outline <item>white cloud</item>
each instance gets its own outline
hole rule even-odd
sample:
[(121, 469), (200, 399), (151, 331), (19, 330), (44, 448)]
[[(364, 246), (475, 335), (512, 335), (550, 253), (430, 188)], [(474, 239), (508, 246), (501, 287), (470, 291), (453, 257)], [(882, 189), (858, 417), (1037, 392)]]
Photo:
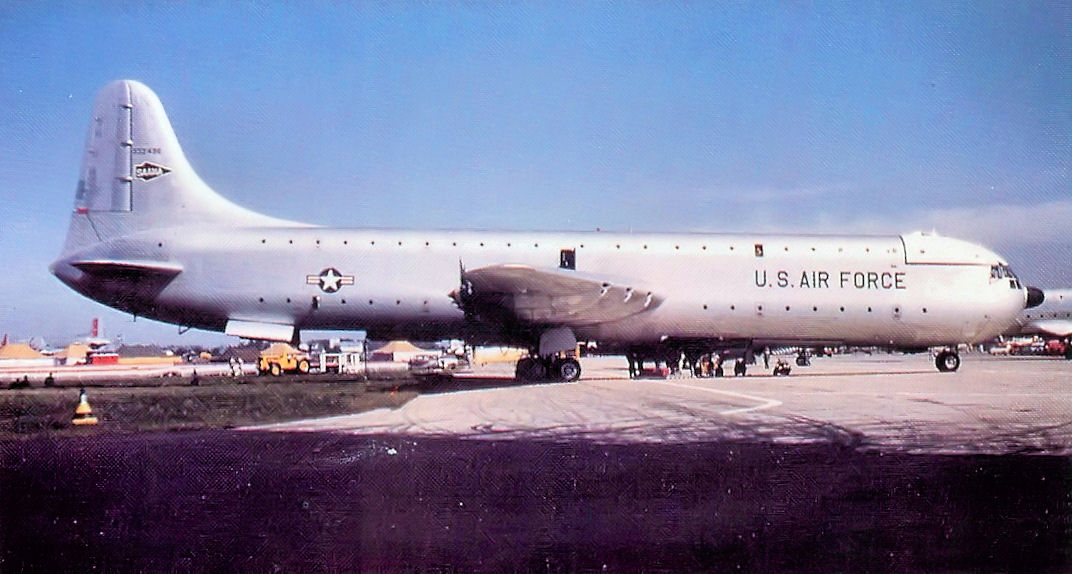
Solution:
[(1011, 204), (997, 204), (931, 209), (908, 210), (897, 213), (848, 215), (822, 212), (810, 213), (801, 209), (800, 217), (791, 221), (779, 220), (755, 221), (756, 217), (747, 217), (739, 221), (734, 230), (773, 233), (866, 234), (900, 234), (918, 231), (932, 231), (944, 235), (991, 245), (1042, 246), (1053, 244), (1065, 245), (1072, 244), (1072, 200), (1059, 200), (1033, 205)]
[(1072, 200), (1059, 200), (1035, 205), (1015, 205), (1003, 204), (972, 207), (963, 207), (935, 210), (922, 214), (920, 218), (927, 226), (939, 230), (942, 234), (976, 240), (988, 244), (1025, 245), (1065, 244), (1072, 243)]

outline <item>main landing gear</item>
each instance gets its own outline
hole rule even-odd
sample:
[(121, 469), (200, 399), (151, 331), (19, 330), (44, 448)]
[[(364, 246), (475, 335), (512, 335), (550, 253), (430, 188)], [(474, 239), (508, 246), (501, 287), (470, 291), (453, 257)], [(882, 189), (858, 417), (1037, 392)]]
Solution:
[(957, 352), (950, 349), (941, 350), (936, 356), (935, 361), (936, 368), (941, 372), (954, 372), (959, 368), (961, 361)]
[(579, 362), (571, 357), (558, 357), (552, 356), (543, 358), (528, 356), (519, 360), (516, 366), (515, 379), (525, 381), (540, 381), (547, 380), (569, 382), (577, 381), (581, 374), (581, 368)]

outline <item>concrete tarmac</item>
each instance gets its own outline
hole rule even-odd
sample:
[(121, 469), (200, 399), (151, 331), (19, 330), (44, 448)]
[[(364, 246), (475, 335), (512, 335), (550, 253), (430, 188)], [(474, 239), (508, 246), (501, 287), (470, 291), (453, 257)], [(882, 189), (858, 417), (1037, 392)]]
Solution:
[(586, 378), (573, 384), (515, 385), (504, 366), (438, 386), (398, 409), (240, 430), (30, 437), (0, 441), (0, 572), (106, 571), (370, 572), (1067, 572), (1072, 570), (1072, 459), (1069, 455), (1069, 362), (1049, 359), (1007, 359), (968, 354), (959, 373), (937, 374), (927, 357), (877, 355), (818, 359), (787, 379), (761, 375), (724, 379), (627, 380), (624, 363), (610, 359), (585, 360)]
[(735, 440), (787, 443), (832, 442), (866, 450), (940, 454), (1072, 453), (1072, 362), (1047, 358), (1001, 358), (980, 354), (965, 354), (962, 368), (957, 373), (939, 373), (927, 354), (912, 356), (877, 354), (814, 358), (810, 367), (794, 367), (791, 377), (767, 376), (757, 364), (746, 377), (645, 379), (627, 380), (623, 358), (593, 358), (584, 360), (585, 375), (579, 383), (538, 384), (518, 386), (509, 383), (509, 372), (484, 371), (473, 378), (459, 378), (447, 392), (423, 394), (400, 409), (258, 427), (263, 430), (442, 436), (487, 439), (532, 438), (626, 444), (640, 442), (667, 444)]

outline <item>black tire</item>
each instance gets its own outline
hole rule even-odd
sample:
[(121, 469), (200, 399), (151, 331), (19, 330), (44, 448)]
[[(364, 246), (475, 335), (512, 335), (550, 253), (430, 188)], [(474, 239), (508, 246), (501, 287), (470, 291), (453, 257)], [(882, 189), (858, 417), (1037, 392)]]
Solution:
[(542, 362), (537, 359), (530, 357), (526, 357), (519, 360), (516, 366), (515, 375), (515, 379), (523, 381), (534, 381), (543, 380), (546, 376), (545, 368)]
[(581, 368), (579, 362), (570, 358), (555, 362), (553, 369), (558, 379), (565, 382), (573, 382), (579, 380), (581, 373)]
[(303, 359), (298, 362), (297, 369), (299, 373), (305, 374), (309, 373), (310, 365), (308, 360)]
[(281, 366), (277, 363), (272, 363), (270, 366), (270, 372), (272, 376), (281, 376), (282, 372)]
[(935, 365), (940, 372), (954, 372), (958, 370), (961, 362), (958, 354), (951, 351), (942, 351), (936, 356)]

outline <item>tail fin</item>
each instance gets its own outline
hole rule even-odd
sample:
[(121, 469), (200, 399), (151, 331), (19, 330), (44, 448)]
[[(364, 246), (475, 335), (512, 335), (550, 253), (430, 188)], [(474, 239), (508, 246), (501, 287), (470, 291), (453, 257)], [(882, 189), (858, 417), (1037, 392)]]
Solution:
[(112, 235), (150, 228), (192, 223), (218, 222), (236, 226), (255, 225), (299, 225), (294, 223), (269, 217), (238, 206), (219, 195), (203, 182), (186, 159), (159, 99), (147, 86), (133, 80), (121, 80), (109, 84), (100, 91), (95, 102), (76, 194), (74, 219), (69, 233), (68, 245), (90, 229), (100, 241)]

